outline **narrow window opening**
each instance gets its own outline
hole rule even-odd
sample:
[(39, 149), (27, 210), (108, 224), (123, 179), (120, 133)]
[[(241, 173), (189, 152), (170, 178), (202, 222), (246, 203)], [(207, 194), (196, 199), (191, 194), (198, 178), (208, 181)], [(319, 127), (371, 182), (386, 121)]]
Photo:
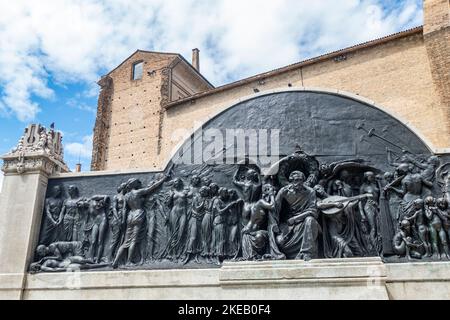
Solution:
[(132, 78), (134, 80), (142, 79), (143, 71), (143, 63), (142, 61), (134, 64), (133, 63)]

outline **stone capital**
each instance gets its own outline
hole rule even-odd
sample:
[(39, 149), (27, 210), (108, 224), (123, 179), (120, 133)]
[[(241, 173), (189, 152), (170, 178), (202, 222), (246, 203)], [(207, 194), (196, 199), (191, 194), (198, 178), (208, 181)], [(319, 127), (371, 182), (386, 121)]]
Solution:
[(69, 171), (66, 165), (62, 162), (52, 158), (47, 154), (44, 151), (38, 152), (27, 153), (20, 156), (16, 155), (6, 155), (2, 156), (3, 162), (2, 170), (6, 175), (15, 174), (38, 173), (42, 173), (48, 176), (56, 173), (65, 172)]

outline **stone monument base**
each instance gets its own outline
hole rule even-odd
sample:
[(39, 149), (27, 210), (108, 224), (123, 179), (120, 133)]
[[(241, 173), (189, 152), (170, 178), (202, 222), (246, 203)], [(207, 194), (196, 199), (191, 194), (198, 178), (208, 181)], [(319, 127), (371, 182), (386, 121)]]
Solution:
[(379, 257), (373, 258), (333, 259), (313, 260), (309, 262), (298, 260), (252, 262), (226, 262), (221, 268), (213, 269), (108, 271), (40, 273), (27, 275), (22, 297), (24, 299), (388, 299), (386, 288), (386, 268)]
[(205, 269), (161, 270), (99, 271), (66, 272), (27, 274), (20, 289), (21, 277), (16, 274), (17, 281), (7, 281), (10, 276), (1, 275), (0, 296), (4, 299), (79, 299), (172, 299), (176, 300), (191, 299), (262, 299), (293, 299), (297, 300), (314, 299), (450, 299), (450, 262), (420, 262), (385, 264), (377, 257), (372, 258), (320, 259), (307, 262), (299, 260), (248, 262), (227, 262), (221, 268)]

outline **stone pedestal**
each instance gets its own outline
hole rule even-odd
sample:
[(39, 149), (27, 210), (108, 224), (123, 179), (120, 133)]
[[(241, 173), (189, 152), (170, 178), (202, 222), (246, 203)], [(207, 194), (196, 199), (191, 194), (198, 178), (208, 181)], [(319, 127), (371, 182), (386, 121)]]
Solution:
[(48, 132), (42, 126), (31, 124), (26, 130), (17, 147), (11, 152), (1, 157), (3, 161), (2, 171), (5, 173), (2, 190), (0, 194), (0, 299), (21, 299), (26, 278), (26, 271), (31, 260), (38, 237), (46, 192), (48, 176), (56, 172), (67, 171), (67, 167), (62, 160), (62, 151), (60, 143), (60, 136), (52, 130)]
[(425, 300), (450, 300), (450, 261), (442, 261), (440, 262), (421, 262), (399, 263), (394, 263), (386, 264), (387, 278), (386, 286), (389, 293), (389, 297), (394, 300), (403, 299), (414, 300), (412, 299)]
[(0, 299), (17, 299), (21, 298), (25, 273), (33, 254), (32, 249), (36, 244), (43, 207), (47, 182), (47, 178), (45, 174), (40, 173), (20, 174), (7, 174), (4, 178), (2, 193), (0, 195), (0, 293)]
[(299, 260), (260, 262), (229, 262), (217, 269), (161, 270), (102, 271), (80, 272), (43, 273), (27, 275), (23, 299), (237, 299), (292, 299), (296, 300), (315, 299), (388, 299), (386, 287), (386, 268), (379, 258), (357, 258), (353, 259), (329, 259), (306, 262)]
[(373, 258), (323, 259), (306, 262), (297, 260), (258, 262), (225, 263), (220, 272), (220, 284), (224, 292), (230, 292), (230, 296), (238, 294), (239, 298), (246, 299), (298, 299), (302, 300), (309, 299), (389, 299), (385, 286), (386, 278), (386, 268), (379, 257)]
[(0, 275), (0, 297), (12, 299), (159, 299), (181, 300), (202, 299), (260, 300), (357, 299), (450, 299), (450, 278), (448, 274), (450, 262), (424, 262), (383, 264), (379, 258), (355, 258), (351, 259), (325, 259), (306, 262), (298, 260), (280, 261), (225, 263), (221, 268), (172, 270), (126, 270), (41, 273), (34, 274), (12, 272)]

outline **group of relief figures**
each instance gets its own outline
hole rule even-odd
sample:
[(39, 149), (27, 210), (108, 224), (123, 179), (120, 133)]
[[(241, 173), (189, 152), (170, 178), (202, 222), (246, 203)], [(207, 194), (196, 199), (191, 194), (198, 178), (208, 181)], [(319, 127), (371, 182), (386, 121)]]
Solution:
[[(256, 165), (248, 164), (213, 166), (213, 170), (206, 165), (190, 174), (175, 174), (172, 168), (163, 174), (157, 174), (148, 186), (143, 186), (139, 179), (131, 178), (119, 185), (115, 195), (96, 195), (89, 197), (80, 197), (78, 188), (74, 185), (67, 186), (68, 197), (64, 199), (62, 185), (55, 185), (46, 201), (40, 237), (31, 271), (56, 271), (98, 268), (125, 268), (167, 263), (179, 265), (194, 264), (220, 264), (225, 260), (300, 259), (362, 257), (367, 256), (443, 259), (449, 259), (450, 213), (448, 192), (441, 192), (437, 180), (438, 173), (443, 171), (438, 156), (430, 156), (427, 160), (405, 151), (392, 160), (392, 153), (388, 150), (388, 162), (394, 169), (384, 173), (361, 159), (352, 159), (323, 164), (299, 148), (294, 153), (280, 160), (274, 169), (262, 176)], [(223, 179), (215, 179), (218, 171)]]

